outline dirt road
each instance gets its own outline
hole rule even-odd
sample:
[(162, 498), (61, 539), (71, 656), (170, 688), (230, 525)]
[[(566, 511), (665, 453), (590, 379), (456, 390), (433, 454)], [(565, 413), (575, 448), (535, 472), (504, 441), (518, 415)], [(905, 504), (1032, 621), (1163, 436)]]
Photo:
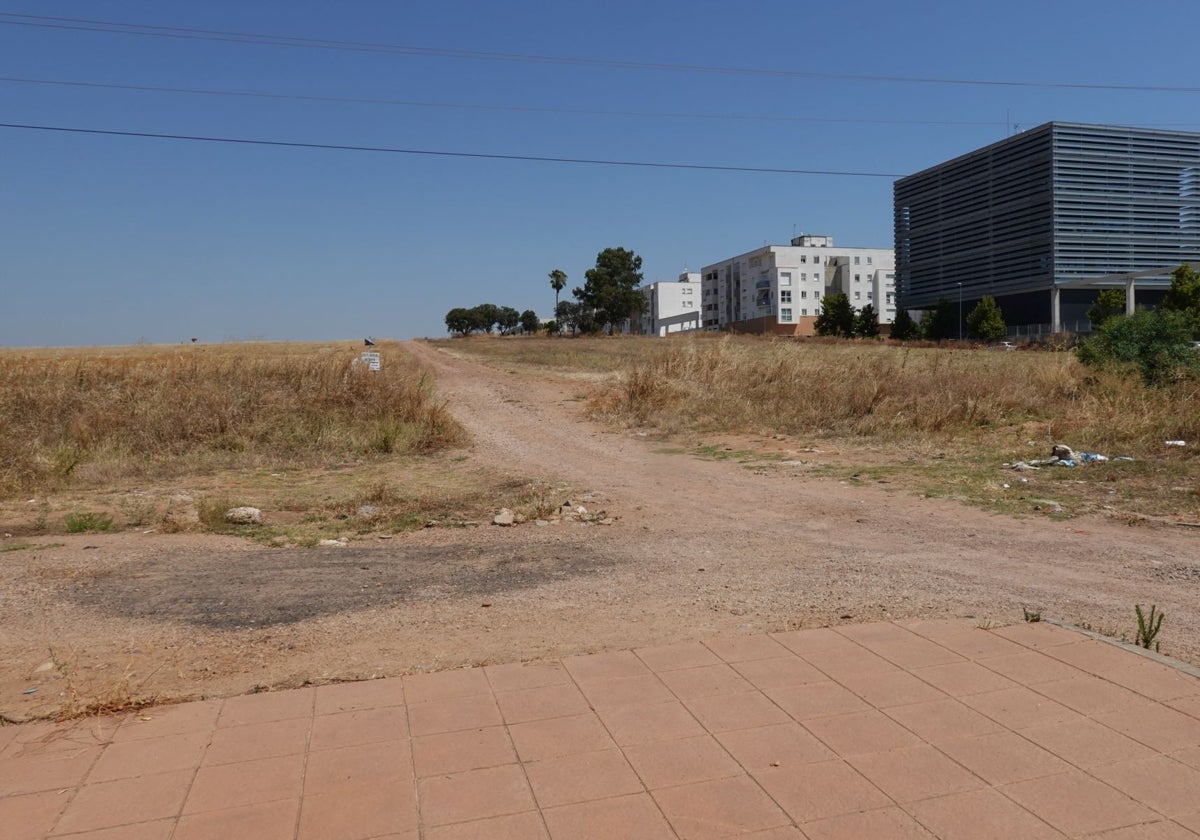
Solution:
[(169, 698), (231, 693), (324, 680), (361, 678), (487, 662), (516, 661), (720, 635), (904, 616), (973, 616), (982, 623), (1012, 624), (1028, 605), (1051, 617), (1133, 635), (1135, 602), (1166, 609), (1162, 651), (1200, 663), (1200, 533), (1087, 518), (1067, 522), (999, 517), (947, 501), (913, 497), (876, 485), (809, 477), (786, 469), (750, 471), (734, 463), (666, 453), (644, 434), (603, 429), (583, 419), (577, 380), (492, 369), (416, 341), (406, 348), (435, 373), (440, 391), (472, 436), (471, 463), (572, 486), (575, 499), (618, 518), (615, 524), (432, 529), (340, 549), (266, 549), (212, 536), (121, 534), (60, 539), (61, 547), (1, 554), (6, 573), (0, 586), (0, 713), (14, 720), (133, 691)]

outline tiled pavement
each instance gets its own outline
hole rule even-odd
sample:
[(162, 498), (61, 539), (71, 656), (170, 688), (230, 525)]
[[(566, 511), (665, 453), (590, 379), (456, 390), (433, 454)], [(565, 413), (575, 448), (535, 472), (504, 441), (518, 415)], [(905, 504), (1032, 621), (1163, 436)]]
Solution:
[(546, 664), (498, 666), (184, 704), (123, 718), (0, 728), (0, 839), (53, 838), (80, 840), (272, 840), (276, 838), (428, 840), (561, 840), (650, 838), (788, 840), (920, 838), (1088, 838), (1158, 840), (1200, 837), (1200, 679), (1080, 634), (1042, 623), (983, 631), (968, 622), (939, 621), (870, 624), (717, 640), (579, 657)]

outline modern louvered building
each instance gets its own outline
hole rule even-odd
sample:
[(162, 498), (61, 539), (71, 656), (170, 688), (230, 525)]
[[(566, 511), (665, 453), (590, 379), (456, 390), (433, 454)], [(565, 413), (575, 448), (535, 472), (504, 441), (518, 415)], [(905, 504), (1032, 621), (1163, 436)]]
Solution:
[(1200, 262), (1200, 133), (1051, 122), (897, 181), (894, 187), (896, 281), (900, 305), (912, 310), (932, 307), (939, 298), (962, 303), (966, 314), (984, 294), (995, 296), (1009, 324), (1057, 324), (1079, 321), (1101, 287), (1128, 285), (1120, 275), (1164, 270), (1137, 278), (1137, 303), (1153, 303), (1169, 284), (1169, 271), (1182, 262)]

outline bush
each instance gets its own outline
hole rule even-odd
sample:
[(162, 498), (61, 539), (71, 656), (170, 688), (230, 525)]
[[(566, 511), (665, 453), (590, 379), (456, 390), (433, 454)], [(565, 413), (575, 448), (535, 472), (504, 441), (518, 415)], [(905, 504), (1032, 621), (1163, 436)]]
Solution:
[(1137, 370), (1146, 384), (1159, 385), (1176, 380), (1190, 372), (1200, 374), (1200, 353), (1195, 352), (1191, 345), (1193, 325), (1190, 317), (1186, 313), (1167, 311), (1158, 312), (1140, 311), (1130, 316), (1112, 318), (1103, 324), (1092, 337), (1082, 343), (1079, 350), (1079, 358), (1083, 363), (1096, 367), (1127, 366)]

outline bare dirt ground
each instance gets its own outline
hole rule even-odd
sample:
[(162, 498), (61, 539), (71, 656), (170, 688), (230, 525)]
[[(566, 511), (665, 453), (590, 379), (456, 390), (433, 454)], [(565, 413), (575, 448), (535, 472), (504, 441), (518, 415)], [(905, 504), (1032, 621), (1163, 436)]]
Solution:
[[(617, 518), (610, 527), (576, 523), (431, 529), (334, 548), (266, 548), (225, 536), (128, 532), (38, 539), (42, 547), (0, 553), (0, 714), (11, 721), (144, 696), (170, 700), (486, 663), (526, 660), (732, 634), (909, 616), (972, 616), (982, 624), (1012, 624), (1028, 606), (1047, 616), (1133, 636), (1135, 602), (1166, 609), (1162, 652), (1200, 664), (1200, 532), (1089, 517), (1062, 522), (1002, 517), (946, 501), (891, 492), (885, 485), (814, 477), (790, 469), (749, 470), (736, 463), (670, 453), (644, 433), (605, 429), (582, 418), (580, 379), (489, 368), (417, 341), (406, 346), (434, 375), (454, 414), (472, 433), (471, 465), (572, 486), (571, 500)], [(791, 443), (775, 440), (750, 443), (786, 451)]]

